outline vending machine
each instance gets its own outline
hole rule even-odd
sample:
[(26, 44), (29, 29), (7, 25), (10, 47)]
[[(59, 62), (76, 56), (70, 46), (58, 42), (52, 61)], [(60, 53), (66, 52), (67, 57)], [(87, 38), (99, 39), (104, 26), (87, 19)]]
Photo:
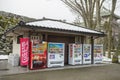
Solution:
[(94, 63), (102, 63), (103, 53), (103, 45), (101, 44), (95, 44), (94, 47)]
[(48, 55), (47, 67), (51, 67), (64, 66), (64, 43), (55, 43), (49, 42), (48, 45), (48, 53), (47, 57)]
[(91, 64), (91, 45), (89, 44), (83, 44), (83, 64)]
[(47, 66), (47, 61), (46, 56), (47, 58), (46, 54), (47, 56), (47, 42), (42, 41), (42, 42), (38, 39), (33, 39), (35, 40), (31, 40), (31, 45), (30, 43), (31, 46), (30, 51), (31, 49), (30, 54), (30, 69), (35, 69), (46, 68)]
[(82, 44), (69, 44), (69, 59), (68, 57), (69, 61), (68, 60), (69, 64), (74, 65), (78, 64), (82, 64)]

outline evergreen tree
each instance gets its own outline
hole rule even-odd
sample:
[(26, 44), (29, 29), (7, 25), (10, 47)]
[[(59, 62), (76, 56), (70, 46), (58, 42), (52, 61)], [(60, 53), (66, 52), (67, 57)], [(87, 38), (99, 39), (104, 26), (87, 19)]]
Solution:
[(19, 20), (13, 17), (8, 17), (0, 16), (0, 54), (7, 54), (11, 52), (12, 48), (12, 41), (10, 37), (6, 37), (5, 39), (4, 35), (4, 32), (8, 29), (14, 27), (19, 21)]

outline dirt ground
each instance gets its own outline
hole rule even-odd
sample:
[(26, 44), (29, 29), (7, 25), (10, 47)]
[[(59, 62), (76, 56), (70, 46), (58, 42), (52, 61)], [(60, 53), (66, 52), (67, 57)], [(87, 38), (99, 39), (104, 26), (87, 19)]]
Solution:
[(108, 64), (110, 65), (106, 65), (97, 67), (93, 66), (95, 67), (91, 67), (82, 68), (72, 69), (59, 70), (51, 71), (42, 71), (38, 72), (26, 73), (22, 74), (10, 75), (2, 76), (1, 75), (0, 80), (120, 80), (120, 64)]

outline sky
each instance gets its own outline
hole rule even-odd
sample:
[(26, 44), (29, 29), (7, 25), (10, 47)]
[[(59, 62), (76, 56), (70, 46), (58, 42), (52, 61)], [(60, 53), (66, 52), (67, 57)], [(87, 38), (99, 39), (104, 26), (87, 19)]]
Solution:
[(35, 18), (39, 19), (44, 17), (49, 18), (56, 19), (60, 19), (64, 20), (65, 19), (69, 22), (73, 22), (75, 17), (74, 15), (64, 3), (59, 0), (0, 0), (0, 11), (4, 11), (13, 13), (29, 17), (34, 18)]
[[(67, 20), (67, 22), (73, 22), (75, 18), (76, 17), (64, 3), (59, 0), (0, 0), (0, 11), (4, 11), (14, 13), (16, 14), (25, 16), (33, 18), (40, 19), (44, 17), (54, 19), (58, 19)], [(115, 13), (120, 16), (120, 7), (118, 4), (115, 12)], [(108, 7), (109, 9), (110, 5), (107, 1), (107, 3), (106, 7)], [(120, 0), (117, 0), (119, 1), (120, 1)]]

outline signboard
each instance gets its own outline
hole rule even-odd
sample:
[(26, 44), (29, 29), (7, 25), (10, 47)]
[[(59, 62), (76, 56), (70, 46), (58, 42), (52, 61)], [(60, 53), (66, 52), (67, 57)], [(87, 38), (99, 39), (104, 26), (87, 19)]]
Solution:
[(94, 47), (94, 63), (102, 63), (103, 51), (103, 45), (95, 44)]
[(29, 38), (20, 38), (20, 65), (23, 66), (27, 66), (28, 65), (29, 57)]
[(89, 44), (84, 44), (83, 47), (83, 64), (91, 64), (91, 45)]

